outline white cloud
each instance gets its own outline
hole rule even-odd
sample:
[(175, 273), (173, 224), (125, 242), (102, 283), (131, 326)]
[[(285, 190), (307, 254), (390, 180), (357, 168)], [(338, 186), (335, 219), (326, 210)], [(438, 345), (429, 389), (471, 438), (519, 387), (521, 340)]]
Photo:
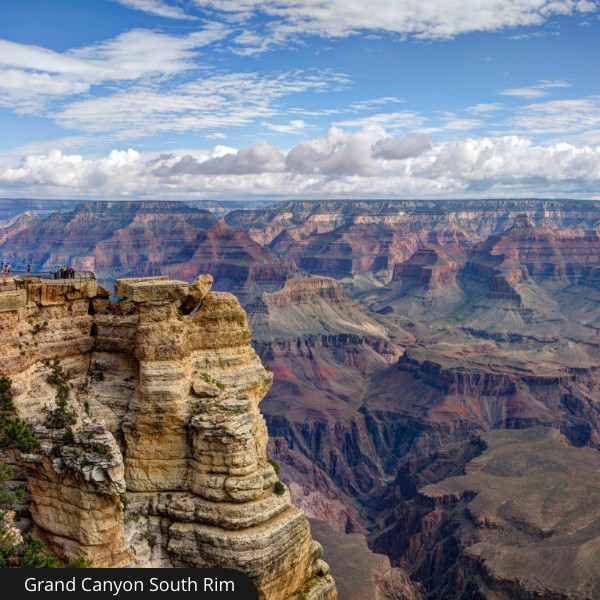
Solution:
[(261, 125), (272, 131), (279, 133), (290, 134), (296, 134), (301, 132), (308, 127), (305, 121), (301, 119), (296, 119), (291, 121), (287, 124), (276, 124), (263, 121)]
[(356, 132), (346, 132), (334, 126), (325, 135), (300, 143), (289, 152), (286, 158), (286, 166), (289, 171), (297, 173), (333, 175), (353, 175), (372, 176), (381, 172), (381, 165), (372, 158), (372, 148), (378, 137), (381, 138), (384, 131), (380, 128), (364, 128)]
[(135, 10), (139, 10), (147, 13), (166, 18), (188, 20), (195, 20), (196, 18), (185, 13), (181, 8), (173, 6), (161, 0), (114, 0), (122, 5)]
[(97, 84), (107, 81), (131, 80), (155, 73), (170, 75), (196, 66), (192, 60), (197, 49), (223, 38), (228, 30), (220, 23), (211, 23), (203, 29), (184, 36), (175, 36), (144, 29), (135, 29), (100, 43), (60, 53), (42, 47), (23, 44), (0, 39), (0, 68), (9, 68), (22, 69), (28, 72), (40, 72), (73, 77), (90, 84)]
[(544, 146), (534, 144), (530, 139), (516, 136), (472, 138), (429, 146), (429, 141), (421, 136), (390, 137), (384, 129), (372, 128), (348, 132), (334, 127), (323, 136), (301, 142), (286, 154), (267, 141), (239, 150), (220, 145), (202, 152), (184, 152), (159, 155), (143, 154), (132, 149), (124, 151), (114, 150), (106, 156), (94, 158), (54, 151), (26, 156), (18, 160), (0, 154), (0, 193), (11, 196), (66, 197), (182, 198), (247, 196), (334, 197), (484, 197), (492, 194), (553, 196), (563, 194), (591, 197), (596, 194), (600, 180), (600, 146), (559, 142)]
[(517, 110), (515, 116), (507, 121), (508, 131), (512, 133), (524, 133), (528, 135), (540, 135), (583, 132), (600, 128), (600, 96), (592, 96), (587, 98), (568, 100), (557, 100), (526, 105)]
[(284, 158), (282, 154), (274, 145), (262, 141), (250, 147), (242, 149), (237, 152), (229, 152), (200, 161), (190, 155), (183, 156), (180, 160), (173, 161), (169, 160), (170, 164), (163, 162), (151, 172), (160, 177), (168, 177), (182, 175), (223, 175), (234, 174), (238, 175), (268, 173), (282, 171), (284, 167)]
[(502, 109), (503, 105), (499, 103), (479, 103), (474, 105), (467, 108), (467, 112), (477, 114), (483, 114), (498, 111)]
[(522, 88), (512, 88), (506, 89), (500, 92), (502, 95), (519, 97), (531, 99), (532, 98), (542, 97), (548, 94), (544, 90), (534, 87), (526, 87)]
[(526, 183), (528, 179), (534, 178), (548, 183), (578, 179), (589, 182), (597, 182), (600, 178), (600, 149), (587, 146), (578, 147), (570, 144), (558, 143), (548, 147), (534, 146), (529, 139), (510, 136), (494, 140), (489, 138), (471, 139), (445, 144), (431, 163), (417, 166), (415, 170), (416, 175), (438, 178), (449, 177), (467, 182), (519, 182)]
[(151, 77), (162, 78), (172, 76), (183, 71), (197, 68), (194, 59), (199, 49), (223, 38), (228, 32), (222, 24), (208, 24), (204, 29), (184, 36), (176, 36), (140, 29), (127, 32), (107, 41), (62, 53), (35, 46), (0, 39), (0, 104), (13, 107), (18, 113), (41, 114), (48, 98), (62, 98), (87, 92), (91, 87), (111, 82), (134, 82)]
[(194, 59), (197, 55), (197, 50), (223, 38), (227, 33), (226, 27), (218, 23), (210, 23), (201, 30), (182, 36), (176, 36), (145, 29), (135, 29), (122, 34), (113, 39), (79, 49), (69, 51), (69, 57), (81, 60), (85, 70), (81, 75), (85, 77), (89, 73), (93, 82), (101, 81), (133, 80), (152, 74), (170, 75), (197, 67)]
[[(256, 73), (235, 73), (224, 75), (206, 76), (202, 79), (173, 86), (167, 91), (144, 89), (124, 90), (105, 96), (80, 100), (67, 104), (51, 115), (60, 126), (92, 132), (118, 132), (123, 138), (140, 137), (166, 132), (184, 132), (247, 125), (255, 120), (269, 118), (277, 114), (276, 100), (289, 95), (310, 90), (327, 89), (335, 74), (328, 71), (321, 73), (293, 71), (270, 77)], [(296, 127), (302, 121), (295, 120)]]
[(396, 130), (399, 129), (413, 129), (423, 126), (428, 119), (413, 111), (403, 111), (388, 113), (379, 113), (366, 117), (345, 120), (334, 122), (334, 126), (349, 128), (361, 128), (373, 126)]
[(69, 77), (54, 76), (44, 72), (28, 72), (17, 69), (0, 69), (0, 107), (13, 109), (18, 114), (39, 114), (43, 112), (44, 106), (48, 99), (86, 93), (90, 87), (88, 83)]
[(530, 99), (541, 97), (548, 95), (548, 89), (555, 88), (565, 88), (570, 87), (569, 83), (562, 81), (541, 80), (537, 85), (527, 87), (506, 89), (500, 92), (502, 95), (520, 97)]
[(597, 9), (597, 5), (595, 2), (586, 0), (581, 0), (577, 5), (577, 10), (581, 12), (592, 12)]
[(18, 166), (7, 169), (0, 173), (0, 183), (21, 187), (40, 186), (50, 189), (69, 189), (84, 190), (88, 188), (104, 188), (108, 186), (121, 187), (125, 191), (132, 185), (127, 182), (132, 172), (139, 165), (141, 156), (139, 152), (131, 149), (125, 151), (112, 150), (108, 156), (100, 159), (86, 159), (80, 155), (66, 155), (56, 149), (45, 155), (35, 155), (24, 157)]
[(450, 112), (440, 112), (440, 120), (444, 123), (439, 130), (448, 131), (464, 131), (474, 129), (482, 125), (482, 121), (477, 119), (460, 117), (454, 113)]
[(379, 97), (381, 98), (376, 98), (353, 102), (349, 107), (350, 110), (359, 111), (363, 111), (382, 106), (388, 104), (397, 104), (405, 102), (403, 99), (395, 97)]
[[(587, 0), (498, 0), (487, 2), (480, 0), (373, 0), (369, 3), (362, 0), (305, 0), (298, 2), (287, 0), (194, 0), (197, 6), (229, 15), (234, 20), (248, 23), (250, 18), (260, 14), (262, 22), (268, 22), (267, 30), (261, 36), (263, 40), (277, 36), (279, 40), (299, 35), (317, 35), (325, 37), (343, 37), (363, 31), (380, 32), (390, 32), (425, 39), (448, 39), (460, 34), (477, 31), (490, 31), (521, 26), (539, 26), (555, 15), (574, 15), (593, 12), (597, 8), (595, 3)], [(266, 49), (252, 39), (251, 47), (257, 50)]]
[(390, 137), (378, 140), (374, 145), (372, 149), (372, 157), (390, 160), (401, 160), (413, 157), (419, 156), (431, 148), (431, 136), (412, 134), (407, 136), (394, 138)]

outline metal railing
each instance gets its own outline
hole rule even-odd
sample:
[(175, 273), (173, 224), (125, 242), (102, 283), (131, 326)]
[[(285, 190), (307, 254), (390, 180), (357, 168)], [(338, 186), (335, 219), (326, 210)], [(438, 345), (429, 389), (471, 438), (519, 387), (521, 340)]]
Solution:
[(67, 285), (73, 283), (80, 283), (84, 281), (88, 281), (95, 280), (95, 274), (90, 271), (83, 271), (77, 270), (73, 273), (63, 274), (60, 272), (57, 274), (52, 270), (41, 272), (14, 270), (11, 269), (10, 273), (0, 273), (0, 291), (12, 291), (26, 288), (29, 284), (42, 283), (46, 285)]

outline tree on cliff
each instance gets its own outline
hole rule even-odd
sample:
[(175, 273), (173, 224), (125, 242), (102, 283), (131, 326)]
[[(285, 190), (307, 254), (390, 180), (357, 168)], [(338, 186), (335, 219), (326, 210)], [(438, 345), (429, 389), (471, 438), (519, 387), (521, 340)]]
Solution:
[[(11, 466), (0, 462), (0, 568), (15, 567), (40, 568), (75, 567), (90, 567), (90, 562), (81, 557), (71, 559), (65, 564), (55, 557), (46, 552), (41, 541), (30, 534), (23, 536), (13, 524), (15, 510), (25, 497), (25, 489), (14, 487), (14, 472)], [(12, 449), (27, 453), (41, 450), (40, 440), (32, 434), (27, 423), (21, 419), (11, 416), (15, 410), (12, 392), (12, 379), (3, 375), (0, 378), (0, 449)]]
[(3, 375), (0, 378), (0, 414), (4, 415), (10, 413), (14, 410), (14, 402), (13, 404), (11, 389), (12, 383), (11, 379)]
[(40, 449), (40, 442), (38, 438), (32, 434), (27, 423), (21, 419), (17, 418), (13, 416), (15, 408), (12, 393), (12, 380), (3, 375), (0, 378), (0, 449), (16, 449), (26, 453), (37, 451)]
[(65, 429), (65, 435), (68, 439), (67, 441), (72, 439), (72, 431), (71, 426), (75, 424), (76, 420), (76, 412), (70, 405), (70, 389), (69, 382), (72, 377), (71, 373), (63, 369), (59, 359), (56, 356), (51, 362), (45, 363), (52, 369), (47, 378), (47, 382), (56, 388), (55, 404), (55, 408), (49, 411), (47, 421), (47, 426), (52, 429)]

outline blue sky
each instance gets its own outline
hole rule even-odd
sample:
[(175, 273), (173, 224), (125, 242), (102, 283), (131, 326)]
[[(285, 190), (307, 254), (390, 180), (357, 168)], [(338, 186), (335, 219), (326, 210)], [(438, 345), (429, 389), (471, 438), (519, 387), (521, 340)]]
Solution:
[(167, 198), (476, 197), (600, 197), (600, 82), (598, 70), (600, 11), (594, 0), (575, 0), (243, 0), (2, 0), (0, 27), (0, 196), (53, 198)]

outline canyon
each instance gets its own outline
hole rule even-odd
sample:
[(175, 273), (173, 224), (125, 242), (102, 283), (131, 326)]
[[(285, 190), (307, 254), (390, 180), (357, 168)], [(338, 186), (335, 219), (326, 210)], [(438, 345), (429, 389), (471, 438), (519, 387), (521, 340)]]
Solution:
[[(110, 288), (117, 278), (166, 275), (190, 283), (200, 271), (214, 275), (213, 294), (234, 292), (246, 310), (253, 346), (273, 382), (260, 407), (269, 429), (268, 454), (277, 461), (293, 502), (311, 518), (327, 522), (329, 529), (315, 522), (315, 536), (322, 539), (333, 576), (348, 577), (346, 542), (368, 571), (364, 577), (382, 598), (593, 598), (598, 586), (588, 562), (595, 555), (597, 515), (585, 502), (571, 508), (558, 500), (553, 486), (578, 495), (558, 475), (572, 469), (586, 479), (585, 462), (594, 462), (600, 443), (600, 201), (530, 200), (456, 201), (341, 201), (285, 202), (216, 214), (181, 203), (82, 203), (74, 210), (40, 220), (21, 215), (0, 231), (0, 252), (15, 265), (31, 259), (34, 270), (44, 271), (63, 263), (96, 270), (99, 282)], [(92, 301), (95, 328), (88, 388), (90, 413), (105, 422), (119, 448), (126, 448), (136, 426), (146, 438), (151, 424), (136, 415), (136, 405), (118, 406), (110, 398), (134, 393), (142, 376), (112, 357), (136, 356), (129, 325), (114, 326), (116, 310), (125, 322), (135, 321), (134, 298), (114, 304), (114, 298), (144, 293), (133, 285)], [(161, 469), (151, 456), (157, 443), (178, 455), (181, 442), (157, 434), (143, 466), (136, 455), (124, 458), (141, 495)], [(569, 538), (576, 578), (547, 578), (541, 556), (554, 556)], [(549, 507), (542, 518), (522, 508), (517, 477), (531, 478), (537, 485), (536, 503)], [(178, 519), (160, 505), (144, 505), (143, 514)], [(365, 590), (357, 585), (344, 588), (345, 598), (361, 600)], [(180, 341), (180, 320), (162, 315), (173, 327), (174, 338)], [(568, 534), (589, 518), (585, 534)], [(217, 380), (231, 383), (221, 372), (206, 371)], [(597, 501), (597, 490), (590, 484), (584, 492)], [(518, 548), (532, 547), (531, 562)], [(69, 348), (78, 337), (71, 335), (63, 343)], [(27, 390), (34, 400), (42, 391)]]

